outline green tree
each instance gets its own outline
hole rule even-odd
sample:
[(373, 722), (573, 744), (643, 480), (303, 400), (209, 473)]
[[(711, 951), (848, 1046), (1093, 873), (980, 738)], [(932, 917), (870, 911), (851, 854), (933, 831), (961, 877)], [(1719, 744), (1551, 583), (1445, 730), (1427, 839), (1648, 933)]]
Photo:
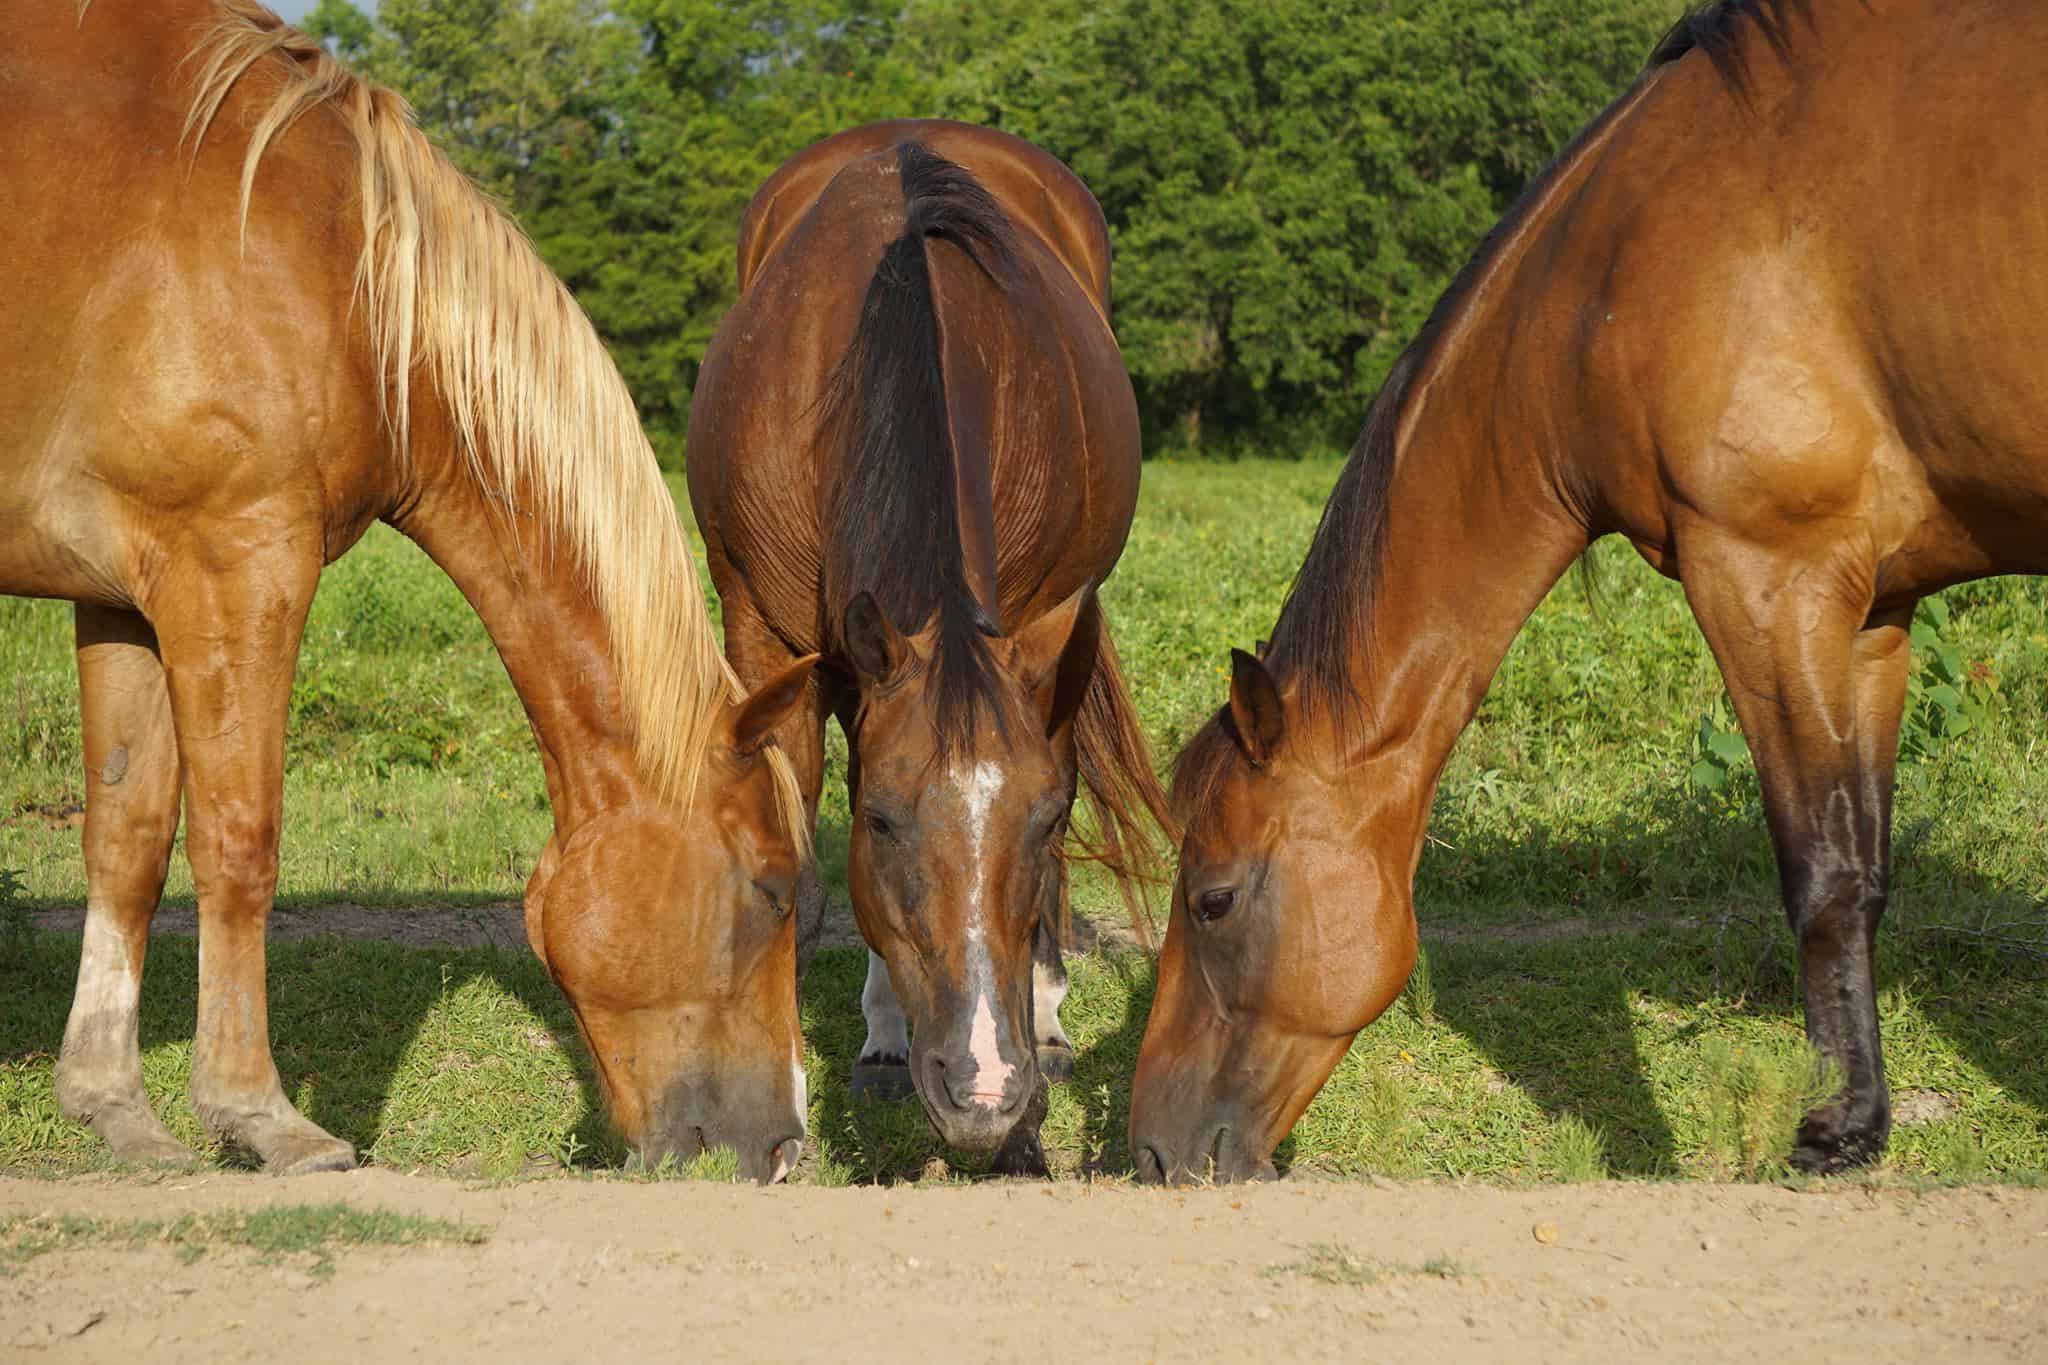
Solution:
[(1665, 0), (1469, 0), (1456, 6), (1418, 0), (1122, 0), (1105, 8), (1064, 2), (1045, 8), (1009, 3), (982, 20), (935, 0), (914, 8), (909, 42), (962, 57), (941, 82), (938, 105), (951, 115), (1005, 127), (1059, 154), (1091, 185), (1109, 217), (1116, 246), (1116, 323), (1154, 441), (1212, 447), (1341, 444), (1355, 431), (1368, 397), (1451, 276), (1532, 173), (1631, 77), (1676, 8)]

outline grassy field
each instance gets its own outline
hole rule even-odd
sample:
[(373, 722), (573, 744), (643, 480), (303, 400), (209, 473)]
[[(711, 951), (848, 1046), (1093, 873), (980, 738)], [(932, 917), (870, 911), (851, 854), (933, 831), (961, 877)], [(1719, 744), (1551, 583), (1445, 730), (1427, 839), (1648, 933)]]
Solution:
[[(1609, 1175), (1771, 1177), (1808, 1083), (1790, 956), (1752, 774), (1718, 680), (1679, 593), (1617, 544), (1601, 545), (1596, 601), (1571, 579), (1550, 596), (1515, 646), (1439, 791), (1417, 889), (1426, 953), (1404, 1000), (1360, 1040), (1281, 1153), (1283, 1164), (1324, 1173), (1555, 1180)], [(1881, 1007), (1893, 1083), (1927, 1119), (1896, 1134), (1888, 1167), (1911, 1178), (2039, 1180), (2048, 1169), (2048, 1076), (2032, 1059), (2048, 1033), (2048, 782), (2040, 721), (2048, 706), (2048, 596), (2041, 581), (2003, 580), (1954, 590), (1924, 624), (1898, 807), (1896, 897), (1880, 947)], [(460, 905), (515, 899), (550, 827), (538, 763), (503, 670), (454, 589), (407, 543), (380, 528), (322, 580), (294, 693), (281, 899), (293, 904)], [(272, 950), (274, 1035), (287, 1085), (310, 1115), (386, 1164), (509, 1174), (541, 1164), (596, 1165), (616, 1159), (565, 1004), (528, 956), (315, 941)], [(1224, 650), (1266, 632), (1338, 466), (1314, 463), (1151, 465), (1130, 546), (1104, 597), (1158, 756), (1163, 763), (1224, 694)], [(68, 608), (0, 598), (0, 874), (0, 905), (78, 904), (85, 891), (76, 833), (61, 816), (82, 794)], [(0, 1166), (61, 1172), (96, 1161), (93, 1141), (56, 1115), (50, 1084), (78, 943), (20, 928), (0, 930)], [(805, 993), (818, 1181), (916, 1176), (939, 1152), (914, 1106), (853, 1106), (842, 1085), (861, 1038), (859, 953), (822, 955)], [(1057, 1088), (1046, 1137), (1058, 1168), (1123, 1172), (1128, 1088), (1151, 986), (1144, 958), (1106, 954), (1078, 961), (1065, 1017), (1081, 1055), (1076, 1082)], [(142, 1019), (146, 1078), (175, 1129), (198, 1138), (182, 1103), (197, 969), (193, 944), (173, 939), (153, 948)], [(821, 842), (828, 875), (844, 864), (843, 749), (835, 731)], [(1120, 915), (1106, 887), (1083, 876), (1076, 902), (1100, 918)], [(178, 860), (169, 896), (190, 902), (189, 874)]]

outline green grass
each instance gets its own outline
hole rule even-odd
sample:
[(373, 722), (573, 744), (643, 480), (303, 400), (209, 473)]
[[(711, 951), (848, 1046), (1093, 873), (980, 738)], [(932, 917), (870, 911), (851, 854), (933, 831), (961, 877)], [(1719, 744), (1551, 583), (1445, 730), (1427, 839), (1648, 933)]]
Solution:
[[(1618, 1175), (1774, 1178), (1811, 1068), (1754, 776), (1738, 746), (1702, 747), (1727, 720), (1722, 687), (1678, 591), (1617, 544), (1601, 545), (1598, 611), (1570, 579), (1537, 610), (1446, 770), (1417, 882), (1426, 953), (1402, 1001), (1359, 1040), (1279, 1155), (1283, 1165), (1337, 1177), (1379, 1174), (1543, 1181)], [(2048, 1032), (2048, 782), (2040, 719), (2048, 710), (2048, 596), (2039, 580), (2002, 580), (1951, 590), (1943, 639), (1985, 684), (1973, 726), (1901, 767), (1893, 908), (1878, 949), (1883, 1023), (1894, 1089), (1939, 1092), (1955, 1112), (1894, 1135), (1888, 1169), (1911, 1179), (2041, 1179), (2048, 1170), (2048, 1077), (2032, 1059)], [(473, 615), (417, 551), (380, 527), (322, 580), (294, 695), (281, 899), (393, 905), (515, 899), (550, 829), (537, 760), (514, 696)], [(387, 944), (302, 943), (272, 949), (274, 1037), (288, 1088), (310, 1115), (386, 1164), (510, 1175), (538, 1166), (604, 1167), (622, 1155), (596, 1112), (588, 1066), (561, 996), (527, 955), (410, 950)], [(1226, 648), (1266, 633), (1338, 467), (1311, 463), (1148, 465), (1139, 519), (1104, 602), (1162, 763), (1224, 696)], [(0, 868), (19, 870), (22, 904), (77, 904), (85, 890), (76, 834), (32, 817), (81, 795), (68, 609), (0, 598)], [(861, 1038), (859, 953), (822, 955), (805, 989), (813, 1140), (805, 1177), (828, 1183), (916, 1177), (940, 1151), (916, 1106), (853, 1105), (843, 1084)], [(49, 1090), (78, 944), (16, 930), (0, 944), (0, 1165), (70, 1171), (98, 1161), (91, 1138), (58, 1117)], [(1075, 1083), (1056, 1088), (1045, 1134), (1061, 1171), (1123, 1173), (1129, 1085), (1152, 982), (1144, 959), (1105, 955), (1078, 961), (1065, 1018), (1080, 1053)], [(193, 1015), (193, 945), (169, 940), (153, 947), (142, 1028), (147, 1083), (176, 1131), (199, 1138), (181, 1101)], [(821, 844), (828, 877), (844, 868), (843, 744), (833, 732)], [(1098, 919), (1122, 915), (1111, 889), (1083, 869), (1075, 901)], [(1721, 754), (1719, 791), (1693, 777), (1707, 752)], [(190, 902), (189, 875), (178, 858), (169, 894)]]
[(332, 1273), (334, 1251), (367, 1246), (409, 1247), (430, 1244), (477, 1245), (487, 1239), (484, 1230), (474, 1226), (379, 1208), (359, 1209), (340, 1202), (325, 1205), (285, 1204), (250, 1211), (186, 1215), (172, 1219), (99, 1220), (76, 1215), (0, 1216), (0, 1277), (45, 1254), (103, 1247), (136, 1249), (152, 1245), (170, 1246), (182, 1261), (195, 1261), (216, 1248), (238, 1248), (253, 1252), (260, 1263), (289, 1259), (303, 1260), (315, 1276)]
[(1418, 1265), (1391, 1263), (1359, 1255), (1341, 1244), (1312, 1242), (1299, 1260), (1268, 1266), (1263, 1273), (1269, 1278), (1298, 1277), (1337, 1287), (1366, 1287), (1394, 1278), (1419, 1276), (1442, 1279), (1460, 1279), (1470, 1272), (1448, 1254), (1439, 1254)]

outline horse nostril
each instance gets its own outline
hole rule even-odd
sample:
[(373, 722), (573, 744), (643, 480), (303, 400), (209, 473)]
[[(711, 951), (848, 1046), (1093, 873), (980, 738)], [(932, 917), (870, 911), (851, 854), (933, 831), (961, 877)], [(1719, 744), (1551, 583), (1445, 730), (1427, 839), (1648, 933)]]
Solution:
[(1137, 1155), (1137, 1172), (1141, 1182), (1162, 1184), (1166, 1182), (1169, 1165), (1167, 1154), (1158, 1146), (1149, 1142), (1139, 1144)]
[(802, 1153), (802, 1142), (794, 1137), (780, 1142), (773, 1151), (770, 1164), (771, 1172), (767, 1183), (772, 1185), (783, 1182), (794, 1169)]

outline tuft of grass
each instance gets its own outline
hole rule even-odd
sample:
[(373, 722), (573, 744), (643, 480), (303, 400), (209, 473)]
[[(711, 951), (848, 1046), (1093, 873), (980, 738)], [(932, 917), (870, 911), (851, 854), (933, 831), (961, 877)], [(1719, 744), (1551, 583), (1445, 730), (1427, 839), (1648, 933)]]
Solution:
[(1358, 1255), (1343, 1245), (1334, 1243), (1311, 1243), (1298, 1260), (1268, 1266), (1263, 1273), (1270, 1278), (1288, 1276), (1304, 1278), (1327, 1285), (1347, 1287), (1371, 1286), (1392, 1278), (1419, 1276), (1443, 1279), (1459, 1279), (1470, 1273), (1463, 1265), (1448, 1254), (1440, 1253), (1417, 1265), (1383, 1261)]
[(331, 1275), (334, 1254), (341, 1249), (369, 1246), (408, 1247), (429, 1244), (478, 1245), (488, 1238), (482, 1227), (379, 1208), (361, 1209), (339, 1203), (279, 1205), (245, 1212), (190, 1214), (168, 1220), (100, 1220), (73, 1215), (0, 1217), (0, 1276), (44, 1254), (100, 1247), (134, 1249), (165, 1244), (182, 1260), (193, 1261), (220, 1247), (251, 1250), (261, 1263), (296, 1257), (309, 1261), (312, 1274)]
[(738, 1154), (731, 1147), (719, 1146), (704, 1150), (681, 1167), (678, 1174), (684, 1180), (712, 1183), (737, 1184), (742, 1179)]
[(1553, 1125), (1545, 1145), (1541, 1170), (1544, 1178), (1562, 1183), (1576, 1183), (1604, 1179), (1610, 1170), (1607, 1137), (1600, 1128), (1573, 1115), (1564, 1115)]
[(1694, 1160), (1696, 1168), (1713, 1178), (1755, 1180), (1778, 1178), (1788, 1172), (1788, 1157), (1802, 1116), (1840, 1090), (1840, 1072), (1807, 1047), (1768, 1049), (1740, 1045), (1720, 1037), (1708, 1039), (1698, 1052), (1705, 1092), (1703, 1143)]
[(0, 968), (12, 968), (25, 962), (33, 923), (25, 898), (25, 884), (19, 869), (0, 866)]

